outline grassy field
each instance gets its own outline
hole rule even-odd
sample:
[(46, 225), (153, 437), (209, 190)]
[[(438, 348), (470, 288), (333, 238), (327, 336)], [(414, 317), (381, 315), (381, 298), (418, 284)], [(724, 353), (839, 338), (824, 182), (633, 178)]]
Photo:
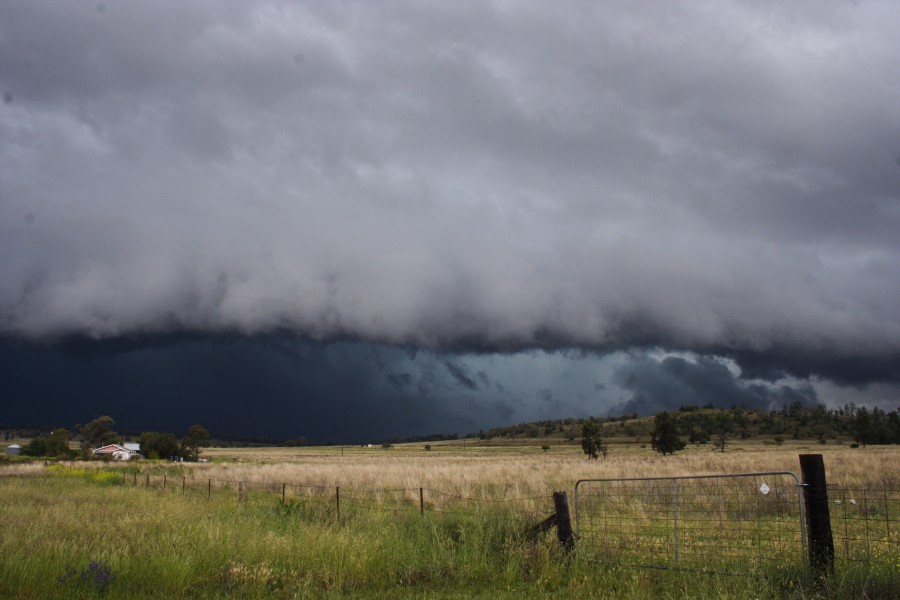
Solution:
[[(854, 486), (898, 484), (898, 449), (746, 444), (720, 454), (701, 446), (665, 459), (638, 445), (614, 446), (608, 461), (587, 461), (575, 446), (558, 446), (545, 453), (537, 446), (481, 446), (432, 443), (428, 452), (419, 444), (388, 448), (208, 449), (211, 463), (186, 465), (143, 462), (138, 473), (76, 463), (47, 467), (42, 464), (10, 465), (0, 468), (0, 598), (339, 598), (797, 598), (900, 598), (892, 580), (842, 575), (822, 584), (808, 579), (796, 565), (784, 565), (746, 578), (610, 566), (591, 562), (578, 552), (569, 557), (559, 548), (553, 533), (529, 534), (530, 527), (551, 511), (550, 493), (556, 489), (572, 492), (575, 481), (582, 478), (693, 474), (771, 470), (797, 470), (798, 452), (823, 452), (830, 481)], [(242, 482), (243, 502), (238, 502), (233, 488), (219, 488), (207, 497), (204, 481)], [(283, 505), (277, 490), (259, 491), (253, 486), (273, 481), (295, 486)], [(427, 495), (425, 517), (416, 508), (418, 487), (441, 492)], [(330, 498), (338, 486), (346, 493), (338, 520)], [(404, 510), (386, 510), (395, 498), (390, 490), (399, 490)], [(303, 490), (328, 490), (320, 503), (299, 491)], [(178, 481), (190, 481), (195, 486), (182, 496)], [(159, 485), (161, 476), (169, 482), (164, 490)]]

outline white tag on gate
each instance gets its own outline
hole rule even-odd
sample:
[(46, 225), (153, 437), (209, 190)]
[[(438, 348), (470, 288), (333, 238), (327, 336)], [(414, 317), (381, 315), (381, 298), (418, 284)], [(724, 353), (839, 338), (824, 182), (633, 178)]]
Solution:
[(760, 492), (764, 495), (768, 494), (768, 493), (770, 489), (768, 485), (764, 483), (760, 486)]

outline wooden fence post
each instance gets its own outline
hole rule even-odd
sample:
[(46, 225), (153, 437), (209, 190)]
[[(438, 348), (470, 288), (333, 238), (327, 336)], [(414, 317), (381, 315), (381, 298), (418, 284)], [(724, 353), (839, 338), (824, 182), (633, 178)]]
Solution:
[(208, 501), (211, 497), (211, 479), (208, 479)]
[(185, 488), (186, 478), (184, 475), (182, 478), (182, 494), (183, 496), (185, 492)]
[(808, 540), (808, 547), (810, 564), (813, 569), (823, 574), (829, 574), (833, 572), (834, 562), (834, 545), (830, 519), (825, 468), (822, 454), (799, 454), (803, 485), (804, 501), (806, 513)]
[(285, 494), (286, 484), (284, 483), (282, 483), (282, 489), (281, 498), (282, 504), (285, 504)]
[(422, 486), (421, 488), (420, 486), (419, 491), (420, 516), (424, 517), (424, 492)]
[(554, 492), (553, 497), (556, 513), (557, 536), (564, 549), (568, 552), (574, 550), (574, 535), (571, 524), (568, 502), (567, 493), (563, 492)]
[(336, 487), (336, 512), (337, 520), (340, 521), (340, 486)]

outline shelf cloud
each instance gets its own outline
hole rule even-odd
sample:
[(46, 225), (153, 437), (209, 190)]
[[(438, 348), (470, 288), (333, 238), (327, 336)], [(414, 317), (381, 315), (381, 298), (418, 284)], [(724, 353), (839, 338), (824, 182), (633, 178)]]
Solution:
[(894, 2), (832, 3), (729, 2), (648, 7), (638, 3), (368, 2), (314, 3), (210, 1), (105, 4), (35, 0), (0, 7), (0, 336), (32, 342), (147, 340), (195, 336), (291, 336), (323, 343), (345, 340), (444, 353), (449, 378), (472, 392), (484, 383), (454, 356), (573, 349), (596, 353), (658, 348), (728, 358), (758, 378), (819, 377), (847, 385), (900, 381), (900, 87), (898, 83), (900, 5)]

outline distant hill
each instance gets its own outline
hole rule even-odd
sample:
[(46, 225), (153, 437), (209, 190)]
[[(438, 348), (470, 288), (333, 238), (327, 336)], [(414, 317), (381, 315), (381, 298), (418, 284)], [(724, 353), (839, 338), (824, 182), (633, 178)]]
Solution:
[[(889, 412), (876, 408), (870, 410), (850, 404), (838, 409), (827, 410), (823, 405), (805, 405), (797, 402), (783, 408), (767, 411), (737, 407), (726, 409), (685, 405), (671, 412), (679, 428), (679, 434), (692, 444), (721, 443), (721, 438), (732, 439), (769, 438), (777, 443), (788, 439), (817, 441), (821, 443), (838, 442), (855, 442), (863, 444), (900, 444), (900, 415), (897, 410)], [(633, 413), (614, 417), (569, 418), (528, 422), (471, 433), (464, 437), (493, 440), (559, 439), (562, 443), (580, 440), (583, 424), (589, 420), (600, 424), (603, 437), (611, 441), (648, 443), (654, 420), (653, 416), (640, 417)], [(402, 443), (456, 438), (451, 435), (436, 435), (398, 440)]]

